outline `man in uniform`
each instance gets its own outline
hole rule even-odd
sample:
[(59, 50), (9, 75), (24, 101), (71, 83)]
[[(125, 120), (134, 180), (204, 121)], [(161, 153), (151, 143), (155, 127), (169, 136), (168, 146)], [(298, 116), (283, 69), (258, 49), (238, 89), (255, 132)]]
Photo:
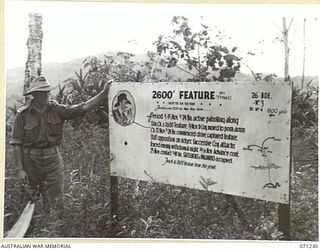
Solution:
[(86, 102), (80, 104), (68, 106), (59, 104), (57, 102), (49, 100), (49, 95), (51, 88), (48, 82), (44, 77), (36, 77), (31, 83), (29, 90), (23, 95), (32, 95), (33, 98), (30, 103), (19, 109), (14, 121), (13, 136), (10, 143), (14, 148), (14, 154), (18, 171), (18, 180), (24, 180), (28, 178), (33, 196), (38, 193), (42, 195), (44, 208), (47, 212), (51, 207), (63, 208), (62, 196), (63, 192), (63, 183), (64, 169), (60, 155), (57, 146), (61, 144), (62, 138), (62, 130), (64, 121), (75, 118), (99, 106), (103, 101), (107, 97), (111, 81), (104, 85), (104, 89), (97, 95)]

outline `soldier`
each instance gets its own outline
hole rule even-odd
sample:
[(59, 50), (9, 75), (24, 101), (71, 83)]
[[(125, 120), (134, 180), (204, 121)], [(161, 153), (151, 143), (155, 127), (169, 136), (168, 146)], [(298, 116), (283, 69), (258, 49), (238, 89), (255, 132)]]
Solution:
[(30, 87), (24, 95), (32, 95), (32, 99), (30, 103), (24, 106), (19, 109), (14, 121), (13, 135), (10, 144), (13, 145), (18, 178), (21, 181), (28, 178), (33, 196), (39, 192), (42, 196), (44, 208), (46, 211), (55, 206), (59, 209), (63, 207), (63, 185), (64, 167), (57, 146), (61, 145), (62, 137), (62, 130), (64, 121), (75, 118), (100, 105), (108, 95), (109, 88), (112, 81), (108, 81), (104, 88), (98, 95), (83, 103), (69, 106), (58, 104), (57, 102), (49, 100), (49, 95), (51, 88), (48, 82), (44, 77), (36, 77), (31, 83)]

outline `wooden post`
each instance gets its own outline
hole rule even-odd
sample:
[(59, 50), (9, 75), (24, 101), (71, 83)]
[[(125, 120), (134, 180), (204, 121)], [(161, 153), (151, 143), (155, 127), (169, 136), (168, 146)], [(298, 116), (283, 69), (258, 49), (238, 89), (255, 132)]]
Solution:
[(284, 234), (284, 240), (289, 240), (290, 238), (290, 204), (279, 204), (279, 212), (278, 210), (279, 218), (279, 231), (283, 232)]
[(112, 219), (117, 218), (118, 214), (117, 215), (118, 205), (118, 178), (115, 176), (111, 176), (111, 213)]
[(291, 155), (292, 147), (292, 114), (293, 100), (292, 96), (293, 86), (293, 82), (291, 82), (291, 109), (290, 130), (290, 149), (289, 176), (289, 204), (279, 204), (278, 212), (278, 216), (279, 230), (280, 231), (284, 233), (284, 240), (289, 240), (290, 238), (290, 215), (291, 189), (291, 172), (295, 170), (294, 169), (292, 170), (294, 163), (293, 159)]
[(116, 235), (117, 230), (116, 228), (117, 224), (118, 212), (118, 177), (114, 176), (110, 176), (110, 204), (111, 204), (110, 208), (110, 212), (111, 230), (111, 236)]

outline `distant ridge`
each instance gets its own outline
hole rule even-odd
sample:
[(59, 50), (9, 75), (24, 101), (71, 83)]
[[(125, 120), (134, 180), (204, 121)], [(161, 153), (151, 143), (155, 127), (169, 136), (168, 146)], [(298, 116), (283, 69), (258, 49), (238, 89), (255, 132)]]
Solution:
[[(83, 62), (86, 57), (73, 59), (68, 62), (58, 63), (44, 63), (42, 67), (43, 69), (43, 74), (50, 82), (52, 86), (56, 86), (59, 84), (63, 84), (66, 79), (75, 77), (75, 71), (79, 71), (81, 67), (83, 70)], [(7, 105), (12, 106), (18, 99), (22, 99), (22, 90), (24, 78), (24, 67), (19, 67), (15, 68), (6, 70), (6, 97)], [(186, 81), (190, 76), (176, 68), (171, 68), (167, 69), (162, 69), (166, 72), (171, 75), (176, 79), (181, 79), (181, 81)], [(240, 81), (250, 81), (254, 80), (252, 76), (241, 72), (238, 72), (236, 76), (235, 80)], [(319, 81), (318, 77), (310, 76), (305, 76), (305, 85), (312, 79), (311, 86), (318, 86)], [(145, 54), (137, 54), (132, 58), (137, 62), (142, 62), (148, 60), (148, 56)], [(118, 52), (107, 51), (93, 56), (103, 59), (104, 55), (111, 56), (115, 56)], [(291, 78), (294, 82), (294, 85), (300, 87), (301, 85), (301, 76), (296, 76)]]

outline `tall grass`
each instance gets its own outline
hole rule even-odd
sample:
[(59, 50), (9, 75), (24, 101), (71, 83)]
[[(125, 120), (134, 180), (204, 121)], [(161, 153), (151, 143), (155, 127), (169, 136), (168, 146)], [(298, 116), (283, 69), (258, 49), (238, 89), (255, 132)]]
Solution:
[[(277, 204), (265, 201), (236, 197), (237, 208), (222, 194), (177, 187), (155, 183), (132, 180), (119, 177), (119, 187), (118, 217), (115, 227), (111, 235), (110, 206), (110, 164), (107, 128), (89, 123), (86, 118), (84, 122), (79, 121), (76, 130), (70, 123), (66, 123), (64, 129), (64, 138), (60, 150), (65, 165), (64, 212), (62, 217), (54, 210), (48, 217), (41, 209), (41, 202), (37, 204), (34, 216), (26, 237), (72, 237), (83, 238), (102, 237), (149, 238), (229, 239), (253, 239), (276, 240), (282, 237), (278, 229), (278, 223)], [(292, 149), (293, 165), (291, 184), (291, 240), (318, 240), (318, 124), (310, 122), (299, 123), (299, 119), (297, 125), (293, 129), (293, 145)], [(11, 117), (7, 118), (6, 149), (4, 228), (5, 232), (11, 228), (19, 216), (28, 199), (27, 188), (17, 183), (12, 148), (8, 143), (12, 121)], [(312, 112), (316, 110), (310, 117), (317, 115), (317, 107), (311, 104)], [(296, 113), (300, 113), (298, 103), (294, 103)], [(309, 113), (305, 109), (301, 111), (307, 118)], [(305, 101), (306, 97), (294, 99)]]

